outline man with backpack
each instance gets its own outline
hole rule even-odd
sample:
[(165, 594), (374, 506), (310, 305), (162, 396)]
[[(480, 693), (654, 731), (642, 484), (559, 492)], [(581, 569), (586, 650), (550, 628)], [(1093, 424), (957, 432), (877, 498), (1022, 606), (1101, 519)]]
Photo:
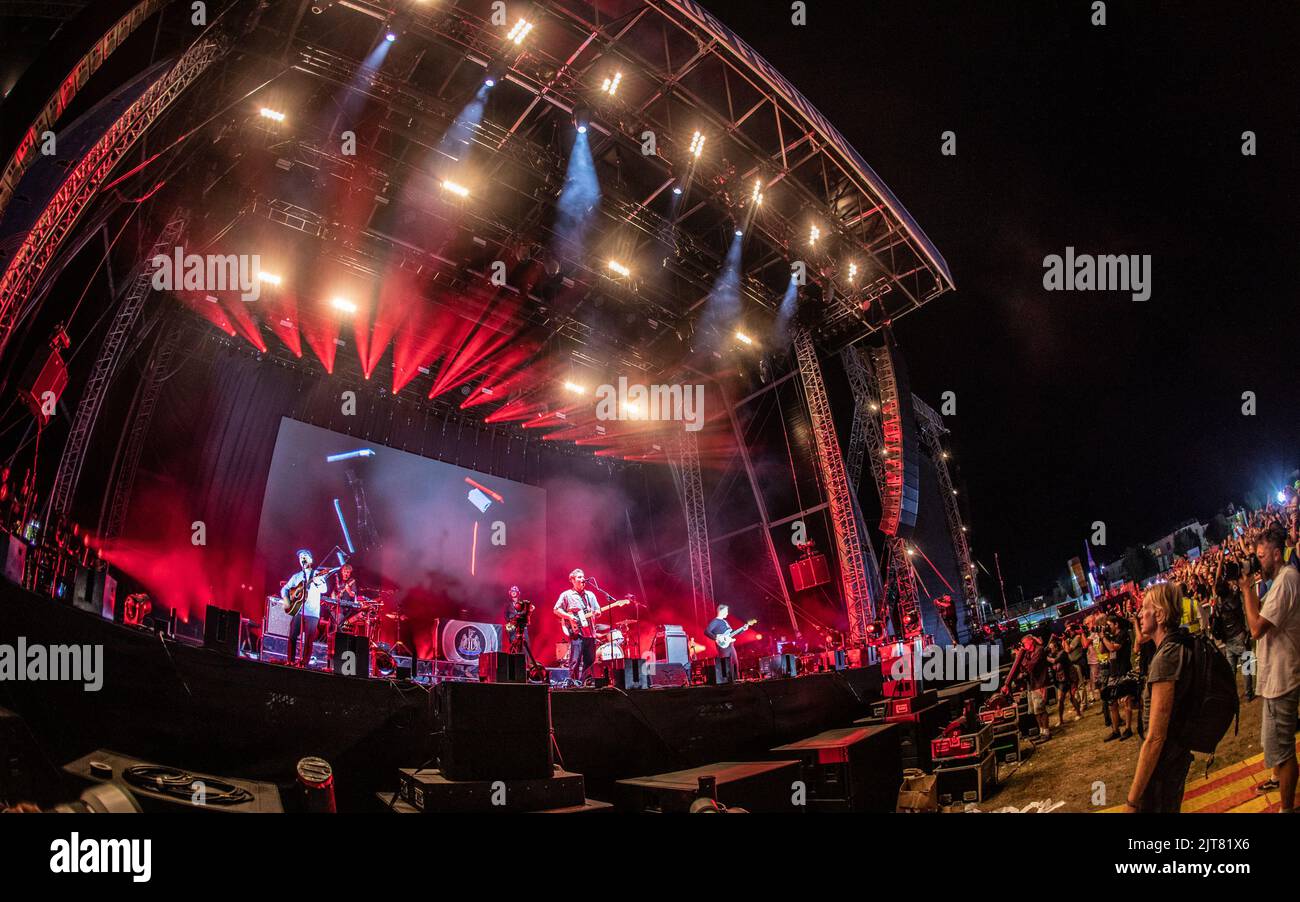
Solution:
[(1176, 583), (1165, 582), (1154, 585), (1145, 592), (1140, 612), (1141, 633), (1155, 644), (1155, 650), (1148, 668), (1145, 692), (1147, 732), (1139, 753), (1138, 764), (1126, 802), (1126, 811), (1176, 813), (1180, 811), (1186, 778), (1193, 758), (1182, 731), (1193, 708), (1190, 694), (1193, 690), (1192, 652), (1186, 631), (1179, 625), (1183, 615), (1181, 591)]
[[(1286, 532), (1279, 526), (1272, 526), (1256, 538), (1254, 559), (1240, 569), (1239, 581), (1248, 627), (1257, 644), (1257, 693), (1263, 700), (1261, 736), (1266, 766), (1273, 768), (1274, 778), (1261, 786), (1262, 791), (1279, 790), (1281, 797), (1281, 810), (1285, 813), (1293, 812), (1298, 774), (1296, 751), (1297, 706), (1300, 701), (1300, 571), (1284, 564), (1284, 550), (1287, 545)], [(1256, 579), (1271, 582), (1262, 600), (1257, 596)]]

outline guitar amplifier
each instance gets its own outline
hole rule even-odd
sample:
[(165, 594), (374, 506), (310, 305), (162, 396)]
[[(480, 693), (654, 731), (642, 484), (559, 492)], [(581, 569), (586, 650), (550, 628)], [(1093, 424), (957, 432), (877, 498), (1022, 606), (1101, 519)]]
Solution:
[(277, 595), (267, 597), (267, 604), (263, 627), (263, 634), (287, 637), (290, 632), (292, 617), (284, 610), (281, 598)]
[(665, 624), (658, 628), (653, 644), (653, 648), (656, 659), (661, 662), (689, 666), (690, 660), (688, 639), (683, 626)]

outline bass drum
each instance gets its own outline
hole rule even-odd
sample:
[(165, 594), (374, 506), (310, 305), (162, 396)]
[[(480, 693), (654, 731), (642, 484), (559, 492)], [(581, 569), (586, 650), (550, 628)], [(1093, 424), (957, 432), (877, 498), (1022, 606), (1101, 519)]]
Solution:
[(380, 643), (372, 646), (372, 676), (392, 677), (396, 672), (396, 663), (391, 654), (391, 647), (386, 643)]
[(607, 643), (601, 645), (597, 648), (595, 657), (597, 661), (607, 662), (613, 660), (619, 660), (625, 657), (623, 649), (621, 644)]

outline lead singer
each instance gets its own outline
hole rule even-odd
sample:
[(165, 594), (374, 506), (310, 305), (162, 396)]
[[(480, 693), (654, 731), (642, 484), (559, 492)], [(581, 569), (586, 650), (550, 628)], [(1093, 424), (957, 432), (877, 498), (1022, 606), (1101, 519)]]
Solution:
[(553, 609), (564, 625), (570, 640), (570, 652), (568, 664), (572, 681), (581, 682), (595, 662), (596, 636), (594, 618), (601, 610), (594, 594), (585, 588), (586, 578), (582, 569), (575, 569), (569, 575), (572, 588), (561, 593)]

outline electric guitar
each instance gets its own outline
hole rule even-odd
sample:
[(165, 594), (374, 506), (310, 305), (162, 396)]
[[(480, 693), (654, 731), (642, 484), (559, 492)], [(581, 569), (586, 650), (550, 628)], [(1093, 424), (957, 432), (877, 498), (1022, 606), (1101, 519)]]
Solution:
[(578, 631), (591, 625), (594, 618), (599, 614), (614, 608), (630, 604), (635, 600), (631, 597), (607, 603), (599, 612), (588, 613), (585, 609), (569, 613), (577, 619), (578, 623), (574, 624), (566, 617), (560, 616), (563, 633), (566, 639), (570, 639), (574, 636), (575, 626)]
[(332, 574), (342, 569), (342, 565), (326, 571), (320, 572), (314, 572), (312, 577), (304, 580), (289, 590), (288, 596), (283, 602), (284, 611), (291, 616), (296, 616), (304, 607), (308, 597), (308, 592), (310, 585), (318, 581), (324, 581)]
[(738, 627), (729, 629), (715, 636), (714, 640), (719, 650), (725, 650), (734, 644), (735, 637), (757, 623), (757, 619), (752, 619)]

